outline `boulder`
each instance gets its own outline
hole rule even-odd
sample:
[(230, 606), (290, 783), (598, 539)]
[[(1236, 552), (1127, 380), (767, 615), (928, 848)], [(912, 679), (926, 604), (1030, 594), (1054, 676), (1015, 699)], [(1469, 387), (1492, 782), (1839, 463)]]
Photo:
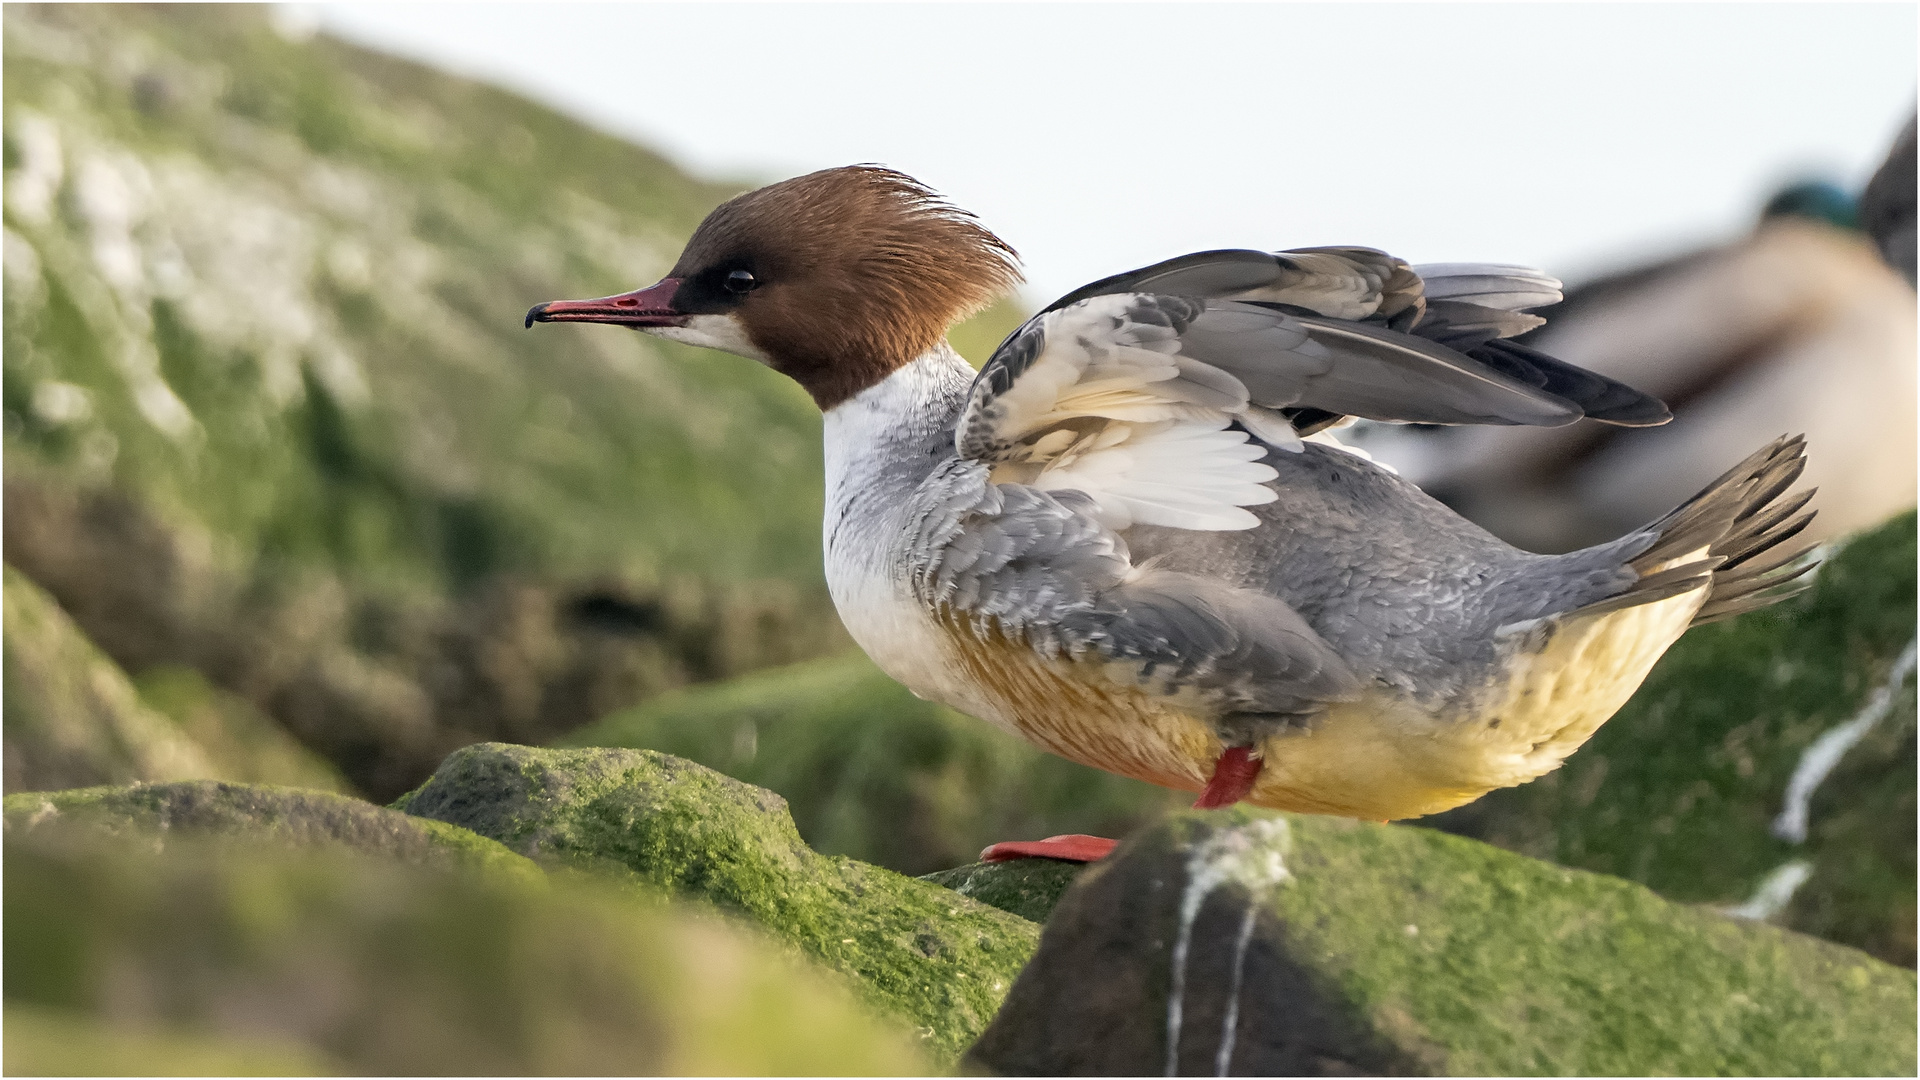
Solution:
[(919, 1074), (927, 1067), (910, 1034), (874, 1021), (833, 978), (796, 963), (775, 943), (706, 913), (535, 876), (439, 870), (331, 847), (292, 850), (277, 844), (177, 839), (163, 851), (43, 828), (7, 838), (5, 912), (6, 1069), (13, 1074), (335, 1073), (384, 1075)]
[(4, 1071), (13, 1076), (160, 1075), (197, 1076), (314, 1076), (339, 1074), (344, 1068), (305, 1048), (280, 1040), (137, 1029), (127, 1030), (90, 1014), (9, 1003), (5, 1007)]
[(1035, 946), (1038, 926), (932, 884), (843, 858), (821, 856), (803, 842), (781, 797), (684, 760), (651, 751), (616, 749), (557, 750), (482, 743), (451, 755), (426, 784), (394, 804), (407, 813), (459, 825), (550, 866), (567, 867), (703, 900), (758, 924), (811, 958), (848, 976), (867, 1005), (914, 1025), (937, 1060), (952, 1060), (983, 1031)]
[(243, 698), (217, 686), (196, 669), (180, 665), (158, 665), (131, 677), (143, 703), (165, 716), (200, 748), (213, 770), (213, 778), (240, 783), (265, 784), (351, 793), (354, 789), (331, 763), (293, 737), (284, 727)]
[(482, 870), (505, 876), (536, 879), (544, 876), (535, 864), (498, 843), (470, 831), (332, 793), (204, 781), (192, 781), (11, 795), (4, 800), (4, 832), (9, 842), (43, 833), (68, 834), (81, 830), (161, 847), (175, 839), (230, 838), (256, 845), (295, 849), (336, 848), (420, 866)]
[(1160, 812), (1189, 805), (1192, 796), (1109, 774), (1050, 755), (989, 725), (915, 696), (856, 651), (674, 692), (562, 736), (560, 745), (646, 748), (685, 757), (786, 797), (803, 839), (822, 853), (848, 856), (916, 876), (971, 861), (987, 844), (1066, 833), (1125, 834)]
[(201, 748), (164, 715), (146, 706), (124, 673), (112, 660), (101, 654), (50, 596), (8, 565), (4, 569), (4, 744), (4, 791), (58, 790), (100, 784), (214, 776), (213, 766)]
[(1637, 694), (1558, 770), (1522, 787), (1497, 791), (1466, 807), (1421, 822), (1553, 862), (1637, 880), (1673, 900), (1710, 904), (1771, 918), (1781, 925), (1848, 944), (1909, 968), (1915, 963), (1916, 733), (1912, 664), (1916, 619), (1916, 516), (1910, 512), (1852, 539), (1829, 556), (1809, 593), (1770, 609), (1690, 631), (1664, 656)]
[(1067, 890), (1088, 868), (1088, 864), (1045, 858), (1026, 858), (993, 863), (976, 863), (926, 875), (922, 879), (951, 889), (963, 895), (1037, 923), (1044, 923)]
[(193, 669), (162, 666), (131, 680), (113, 660), (102, 653), (50, 595), (11, 566), (4, 567), (5, 655), (4, 788), (8, 792), (56, 790), (102, 784), (204, 778), (339, 790), (347, 786), (334, 769), (239, 697), (217, 689)]
[(1129, 840), (1070, 888), (1046, 926), (1039, 950), (968, 1059), (970, 1067), (1019, 1075), (1691, 1074), (1912, 1074), (1915, 1068), (1915, 976), (1850, 948), (1661, 898), (1641, 885), (1539, 862), (1432, 830), (1235, 810), (1181, 815)]

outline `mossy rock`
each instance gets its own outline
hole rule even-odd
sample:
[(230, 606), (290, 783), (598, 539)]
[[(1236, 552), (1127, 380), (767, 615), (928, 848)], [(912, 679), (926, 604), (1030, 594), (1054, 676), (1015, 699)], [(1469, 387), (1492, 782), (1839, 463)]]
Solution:
[(909, 1032), (874, 1021), (831, 977), (796, 964), (780, 945), (703, 912), (538, 878), (437, 870), (339, 850), (176, 840), (160, 855), (144, 844), (98, 845), (42, 833), (6, 840), (5, 972), (8, 1070), (96, 1073), (131, 1072), (317, 1072), (382, 1075), (685, 1074), (919, 1074), (927, 1068)]
[(179, 665), (160, 665), (140, 672), (132, 681), (144, 704), (163, 715), (200, 748), (217, 779), (237, 783), (263, 784), (351, 793), (351, 786), (332, 764), (297, 741), (285, 729), (246, 700), (214, 685), (199, 670)]
[(100, 653), (51, 597), (11, 566), (4, 566), (4, 787), (7, 792), (50, 790), (111, 783), (210, 777), (216, 774), (206, 752), (164, 715), (148, 707), (118, 665)]
[(4, 784), (6, 792), (47, 791), (115, 783), (200, 778), (337, 790), (348, 787), (337, 771), (240, 698), (215, 688), (195, 670), (177, 667), (153, 669), (132, 680), (89, 639), (52, 597), (12, 566), (4, 566), (5, 655)]
[(937, 1058), (951, 1061), (982, 1032), (1033, 949), (1039, 932), (1034, 924), (937, 886), (844, 858), (821, 856), (803, 843), (780, 797), (685, 760), (650, 751), (615, 749), (560, 750), (483, 743), (454, 753), (424, 786), (395, 804), (400, 810), (464, 827), (547, 864), (578, 868), (707, 901), (758, 924), (819, 962), (847, 975), (868, 1005), (916, 1026)]
[(975, 1066), (1009, 1074), (1503, 1075), (1911, 1075), (1915, 1068), (1915, 975), (1855, 950), (1778, 928), (1668, 901), (1637, 884), (1544, 863), (1433, 830), (1239, 810), (1183, 814), (1127, 842), (1070, 888), (1048, 923), (1038, 952), (968, 1061)]
[(977, 863), (925, 875), (921, 879), (952, 889), (963, 895), (1037, 923), (1044, 923), (1072, 884), (1087, 870), (1088, 864), (1045, 858), (1025, 858), (993, 863)]
[(536, 865), (495, 841), (463, 829), (332, 793), (202, 781), (8, 795), (3, 803), (6, 840), (42, 835), (71, 835), (83, 832), (155, 843), (222, 837), (290, 848), (337, 848), (429, 867), (458, 867), (536, 881), (544, 876)]
[(1915, 961), (1916, 889), (1916, 727), (1913, 682), (1891, 687), (1891, 708), (1844, 757), (1811, 797), (1806, 841), (1797, 844), (1775, 832), (1791, 779), (1806, 749), (1822, 734), (1850, 720), (1888, 680), (1897, 658), (1916, 639), (1916, 516), (1909, 512), (1852, 539), (1827, 559), (1809, 593), (1758, 613), (1691, 631), (1669, 650), (1634, 697), (1555, 773), (1422, 822), (1546, 860), (1637, 880), (1670, 899), (1729, 907), (1742, 903), (1779, 867), (1804, 859), (1813, 871), (1776, 918), (1783, 925), (1868, 950), (1883, 959), (1911, 967)]
[(343, 1074), (347, 1069), (299, 1044), (270, 1038), (210, 1035), (200, 1031), (120, 1027), (94, 1014), (8, 1003), (5, 1009), (4, 1071), (11, 1076), (306, 1076)]
[(1122, 835), (1163, 811), (1186, 806), (1192, 797), (1095, 770), (1051, 755), (979, 721), (914, 696), (856, 651), (671, 693), (562, 736), (561, 745), (646, 748), (685, 757), (786, 797), (802, 836), (816, 849), (919, 875), (969, 862), (988, 844), (1068, 833)]

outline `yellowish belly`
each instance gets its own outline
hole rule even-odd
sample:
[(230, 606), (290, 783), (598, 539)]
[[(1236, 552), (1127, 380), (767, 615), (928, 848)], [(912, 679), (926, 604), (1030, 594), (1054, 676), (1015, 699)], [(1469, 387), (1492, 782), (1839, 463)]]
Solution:
[[(1704, 598), (1701, 591), (1559, 625), (1545, 641), (1527, 641), (1472, 705), (1431, 712), (1396, 692), (1377, 686), (1356, 700), (1334, 705), (1307, 726), (1271, 735), (1259, 748), (1263, 769), (1247, 802), (1276, 809), (1384, 820), (1429, 815), (1470, 802), (1492, 789), (1525, 783), (1555, 768), (1626, 702), (1667, 647), (1684, 632)], [(955, 657), (971, 681), (999, 702), (1003, 718), (1032, 743), (1072, 761), (1167, 787), (1195, 791), (1203, 788), (1224, 745), (1206, 722), (1176, 702), (1107, 676), (1097, 664), (1045, 660), (1026, 647), (954, 627)]]

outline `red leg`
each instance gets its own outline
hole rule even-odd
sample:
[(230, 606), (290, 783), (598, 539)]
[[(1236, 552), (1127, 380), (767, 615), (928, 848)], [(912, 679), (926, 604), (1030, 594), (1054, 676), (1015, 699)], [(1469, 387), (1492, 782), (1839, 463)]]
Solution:
[(1030, 842), (1003, 842), (992, 845), (982, 851), (980, 858), (982, 862), (999, 862), (1022, 858), (1040, 857), (1075, 862), (1093, 862), (1105, 857), (1116, 845), (1117, 841), (1083, 834), (1066, 834)]
[(1217, 808), (1230, 806), (1244, 799), (1251, 791), (1263, 765), (1262, 760), (1251, 757), (1251, 747), (1233, 746), (1227, 748), (1217, 760), (1212, 777), (1194, 805), (1195, 808)]
[[(1078, 862), (1095, 862), (1111, 852), (1117, 841), (1081, 834), (1068, 834), (1039, 841), (997, 843), (983, 850), (980, 857), (982, 862), (998, 862), (1021, 858), (1039, 857)], [(1251, 791), (1264, 763), (1251, 756), (1251, 747), (1235, 746), (1226, 749), (1219, 758), (1207, 787), (1195, 804), (1195, 808), (1214, 808), (1230, 806), (1242, 800)]]

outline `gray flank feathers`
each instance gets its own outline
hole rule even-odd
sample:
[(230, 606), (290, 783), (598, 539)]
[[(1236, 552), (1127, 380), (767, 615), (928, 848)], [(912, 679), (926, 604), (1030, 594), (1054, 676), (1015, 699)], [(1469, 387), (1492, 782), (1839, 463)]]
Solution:
[(995, 632), (1055, 659), (1097, 659), (1131, 668), (1138, 684), (1163, 694), (1187, 696), (1215, 715), (1239, 712), (1302, 714), (1357, 692), (1360, 683), (1339, 656), (1298, 614), (1275, 596), (1190, 574), (1133, 568), (1124, 540), (1089, 517), (1086, 497), (1076, 492), (1046, 492), (1023, 485), (988, 483), (984, 466), (956, 459), (937, 470), (917, 495), (912, 524), (910, 579), (919, 602), (958, 619), (983, 640)]

